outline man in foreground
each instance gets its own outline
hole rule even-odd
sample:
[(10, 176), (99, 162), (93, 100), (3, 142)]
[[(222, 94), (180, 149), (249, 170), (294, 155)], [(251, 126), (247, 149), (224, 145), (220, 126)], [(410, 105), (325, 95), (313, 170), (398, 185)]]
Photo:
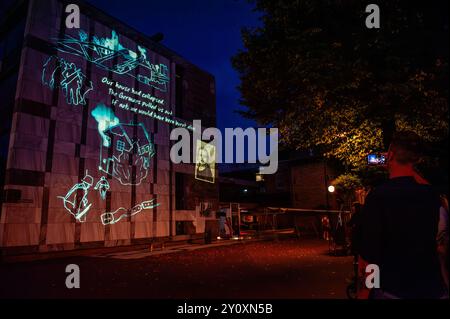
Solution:
[(401, 132), (395, 136), (387, 154), (389, 177), (388, 181), (371, 191), (367, 197), (361, 218), (362, 238), (360, 254), (366, 262), (378, 265), (380, 270), (380, 289), (371, 289), (370, 298), (383, 299), (408, 298), (441, 298), (445, 296), (445, 289), (441, 274), (437, 250), (436, 237), (439, 219), (439, 210), (441, 205), (439, 195), (431, 186), (417, 181), (417, 174), (414, 168), (418, 162), (421, 147), (418, 136), (410, 132)]

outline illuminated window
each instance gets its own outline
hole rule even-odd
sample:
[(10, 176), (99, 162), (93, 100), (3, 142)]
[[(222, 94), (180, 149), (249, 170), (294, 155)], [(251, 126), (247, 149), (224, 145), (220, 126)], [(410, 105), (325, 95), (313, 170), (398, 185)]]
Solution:
[(261, 174), (256, 174), (256, 181), (259, 182), (264, 181), (264, 176)]

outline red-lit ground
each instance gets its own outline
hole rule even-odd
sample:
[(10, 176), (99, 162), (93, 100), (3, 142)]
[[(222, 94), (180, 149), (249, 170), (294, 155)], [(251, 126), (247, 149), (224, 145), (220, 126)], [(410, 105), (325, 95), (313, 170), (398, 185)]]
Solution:
[[(305, 240), (285, 239), (278, 241), (265, 241), (241, 243), (234, 245), (142, 257), (134, 252), (129, 260), (126, 254), (111, 255), (107, 257), (82, 257), (0, 265), (0, 298), (164, 298), (345, 298), (346, 278), (350, 277), (352, 272), (352, 257), (343, 257), (327, 256), (328, 246), (326, 242), (315, 240)], [(65, 266), (71, 263), (79, 264), (81, 272), (81, 288), (68, 290), (65, 286)]]

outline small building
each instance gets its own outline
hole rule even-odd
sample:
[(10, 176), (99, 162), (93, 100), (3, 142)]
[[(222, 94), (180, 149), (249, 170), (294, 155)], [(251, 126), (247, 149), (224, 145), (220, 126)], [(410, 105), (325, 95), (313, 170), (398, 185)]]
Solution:
[[(281, 228), (298, 227), (300, 223), (307, 226), (317, 224), (320, 219), (321, 213), (314, 213), (314, 211), (334, 210), (338, 208), (334, 194), (328, 193), (328, 187), (337, 175), (334, 166), (308, 152), (290, 151), (280, 151), (277, 173), (270, 175), (260, 175), (258, 165), (232, 165), (227, 172), (222, 169), (220, 181), (220, 198), (221, 206), (225, 207), (230, 203), (235, 203), (239, 205), (241, 224), (259, 224), (253, 226), (261, 228), (274, 227)], [(295, 213), (296, 209), (310, 212), (307, 214)]]

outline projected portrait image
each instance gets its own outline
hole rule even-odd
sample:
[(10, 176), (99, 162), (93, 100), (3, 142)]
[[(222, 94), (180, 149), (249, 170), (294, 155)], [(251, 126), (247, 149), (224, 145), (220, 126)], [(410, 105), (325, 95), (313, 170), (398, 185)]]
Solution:
[(202, 181), (211, 183), (215, 183), (215, 163), (216, 151), (215, 146), (204, 142), (199, 140), (197, 143), (196, 154), (195, 178)]

